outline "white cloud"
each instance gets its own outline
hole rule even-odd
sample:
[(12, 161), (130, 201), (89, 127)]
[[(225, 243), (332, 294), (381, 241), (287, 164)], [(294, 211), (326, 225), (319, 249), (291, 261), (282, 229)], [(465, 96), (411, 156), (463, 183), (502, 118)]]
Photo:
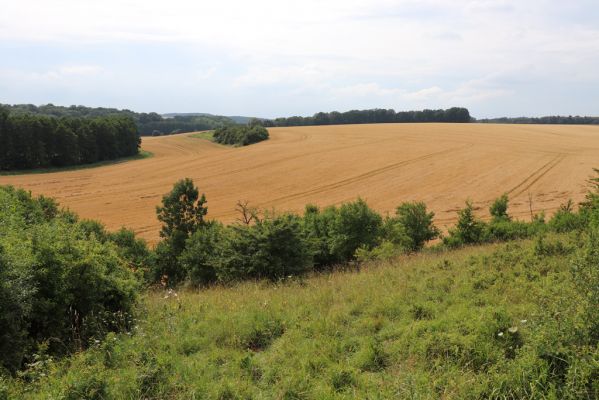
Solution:
[(102, 72), (103, 71), (102, 67), (95, 65), (66, 65), (58, 68), (58, 74), (65, 76), (72, 76), (70, 75), (79, 76), (92, 76)]
[[(303, 104), (302, 109), (323, 107), (340, 98), (356, 107), (373, 105), (407, 107), (459, 104), (474, 108), (495, 101), (508, 107), (511, 96), (526, 91), (542, 105), (544, 96), (533, 93), (542, 82), (553, 87), (587, 83), (590, 92), (599, 85), (599, 26), (595, 25), (599, 13), (591, 0), (574, 0), (566, 3), (553, 0), (309, 0), (302, 1), (266, 0), (243, 1), (129, 0), (83, 1), (79, 0), (22, 0), (3, 2), (0, 17), (0, 44), (12, 49), (12, 58), (25, 57), (18, 47), (32, 44), (49, 50), (42, 56), (28, 53), (29, 60), (9, 66), (5, 51), (0, 62), (0, 82), (17, 87), (28, 82), (51, 82), (72, 85), (72, 80), (88, 82), (90, 86), (108, 76), (118, 75), (120, 80), (114, 91), (144, 89), (148, 79), (168, 83), (167, 88), (191, 82), (216, 94), (226, 85), (226, 96), (236, 96), (238, 92), (262, 94), (265, 89), (276, 87), (287, 96), (313, 96), (313, 104)], [(152, 63), (137, 62), (136, 46), (153, 46), (158, 49), (180, 46), (203, 62), (189, 63), (175, 58), (166, 63), (156, 61), (167, 57), (159, 52), (151, 55)], [(67, 55), (53, 55), (53, 48), (74, 49)], [(93, 53), (100, 45), (113, 49), (111, 54)], [(276, 104), (263, 103), (263, 116)], [(143, 108), (152, 108), (146, 95)], [(89, 52), (87, 59), (76, 54), (82, 51)], [(290, 103), (288, 113), (293, 114), (295, 105)], [(245, 110), (229, 110), (239, 114)]]

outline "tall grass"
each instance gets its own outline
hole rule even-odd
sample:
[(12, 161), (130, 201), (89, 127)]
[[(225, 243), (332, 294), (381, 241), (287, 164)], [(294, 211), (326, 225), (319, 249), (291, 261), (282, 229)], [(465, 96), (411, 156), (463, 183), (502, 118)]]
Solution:
[(546, 236), (541, 244), (531, 241), (467, 248), (447, 253), (425, 253), (367, 265), (361, 269), (294, 279), (277, 283), (247, 282), (230, 287), (215, 287), (207, 290), (155, 291), (146, 293), (135, 329), (129, 334), (112, 334), (86, 351), (61, 361), (40, 363), (19, 380), (0, 381), (0, 398), (15, 398), (298, 399), (385, 399), (392, 398), (423, 399), (598, 398), (599, 353), (597, 345), (581, 339), (585, 328), (580, 295), (572, 276), (571, 259), (582, 241), (574, 235)]

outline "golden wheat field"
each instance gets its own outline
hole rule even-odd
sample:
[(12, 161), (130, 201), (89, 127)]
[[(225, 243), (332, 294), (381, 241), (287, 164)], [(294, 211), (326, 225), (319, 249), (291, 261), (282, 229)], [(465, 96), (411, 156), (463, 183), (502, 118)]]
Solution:
[(10, 184), (52, 197), (84, 217), (98, 219), (110, 229), (128, 226), (152, 244), (158, 240), (159, 223), (155, 216), (155, 207), (177, 179), (190, 177), (207, 197), (210, 218), (232, 223), (237, 217), (235, 209), (237, 200), (247, 200), (253, 206), (281, 211), (301, 211), (308, 202), (323, 206), (350, 201), (360, 196), (381, 213), (390, 212), (403, 201), (422, 200), (436, 213), (436, 222), (441, 228), (450, 225), (456, 220), (456, 212), (468, 198), (473, 201), (481, 217), (486, 217), (488, 204), (504, 192), (509, 193), (511, 214), (519, 218), (530, 219), (530, 203), (535, 213), (543, 210), (549, 214), (570, 198), (577, 202), (583, 199), (593, 167), (599, 167), (599, 126), (456, 124), (377, 124), (281, 128), (269, 128), (271, 140), (242, 148), (227, 147), (186, 135), (143, 138), (142, 148), (153, 153), (155, 157), (94, 168), (43, 174), (0, 176), (0, 184)]

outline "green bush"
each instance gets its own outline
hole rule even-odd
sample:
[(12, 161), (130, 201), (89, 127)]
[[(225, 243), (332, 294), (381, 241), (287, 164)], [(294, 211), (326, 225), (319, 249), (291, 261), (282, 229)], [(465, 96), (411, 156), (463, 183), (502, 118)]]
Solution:
[(573, 263), (572, 272), (573, 278), (577, 285), (582, 300), (580, 305), (583, 310), (583, 316), (587, 332), (583, 333), (586, 338), (586, 343), (595, 344), (599, 343), (599, 227), (594, 223), (589, 232), (587, 243)]
[(391, 226), (389, 230), (392, 234), (399, 232), (404, 234), (396, 235), (392, 235), (395, 239), (398, 235), (404, 243), (401, 243), (410, 251), (418, 251), (422, 249), (425, 243), (438, 237), (440, 232), (433, 223), (434, 216), (434, 212), (427, 212), (426, 205), (422, 202), (406, 202), (397, 207), (396, 212), (396, 217), (386, 221), (386, 224), (395, 224), (399, 225), (400, 229)]
[(364, 200), (358, 198), (358, 200), (341, 205), (337, 211), (336, 218), (332, 221), (330, 243), (330, 250), (336, 260), (342, 263), (354, 259), (356, 250), (361, 247), (371, 249), (379, 243), (382, 224), (382, 219), (380, 215), (370, 208)]
[(483, 237), (484, 241), (491, 242), (499, 242), (520, 239), (529, 238), (545, 230), (545, 224), (537, 222), (529, 223), (522, 221), (514, 221), (507, 219), (496, 219), (485, 225), (485, 230), (482, 237)]
[(296, 275), (304, 273), (312, 267), (312, 259), (309, 245), (303, 234), (299, 217), (292, 215), (286, 214), (279, 216), (268, 216), (252, 226), (244, 225), (235, 225), (227, 229), (222, 241), (219, 257), (216, 262), (216, 275), (220, 281), (232, 281), (244, 279), (269, 279), (273, 280), (292, 275)]
[(465, 208), (458, 211), (458, 221), (454, 229), (450, 229), (448, 237), (444, 237), (444, 244), (451, 248), (465, 245), (482, 243), (484, 239), (485, 223), (474, 216), (474, 209), (471, 202), (467, 200)]
[(368, 250), (373, 248), (380, 242), (383, 229), (383, 221), (380, 215), (370, 208), (364, 200), (360, 199), (353, 202), (345, 203), (338, 208), (333, 206), (328, 207), (321, 211), (315, 206), (307, 206), (302, 223), (304, 233), (313, 250), (315, 263), (318, 268), (346, 263), (356, 258), (357, 249)]
[(509, 203), (508, 194), (504, 194), (496, 199), (491, 206), (489, 210), (492, 217), (493, 222), (510, 220), (511, 219), (507, 212)]
[(192, 234), (186, 243), (186, 247), (180, 257), (179, 261), (186, 273), (187, 278), (193, 285), (205, 285), (213, 282), (217, 280), (217, 276), (215, 266), (218, 261), (218, 247), (224, 235), (224, 227), (220, 224), (216, 222), (211, 222), (202, 227)]
[(571, 231), (584, 229), (588, 222), (584, 213), (576, 213), (573, 209), (572, 201), (569, 202), (561, 206), (555, 213), (548, 223), (549, 228), (555, 232), (562, 233), (571, 232)]
[(9, 188), (0, 187), (0, 221), (4, 222), (0, 227), (0, 326), (0, 365), (12, 372), (20, 368), (27, 357), (41, 342), (48, 341), (49, 353), (57, 354), (85, 347), (90, 339), (102, 337), (107, 331), (116, 331), (128, 328), (131, 321), (129, 317), (135, 302), (138, 288), (138, 282), (124, 259), (120, 257), (118, 248), (113, 242), (104, 242), (89, 230), (90, 224), (74, 222), (67, 218), (52, 217), (46, 212), (48, 201), (35, 199), (26, 192)]
[(238, 125), (234, 126), (226, 126), (216, 129), (213, 134), (213, 139), (218, 143), (229, 145), (244, 146), (266, 140), (269, 138), (268, 131), (263, 127), (259, 125), (247, 126)]
[(305, 236), (312, 249), (314, 265), (317, 269), (321, 269), (325, 267), (330, 267), (339, 261), (336, 256), (331, 250), (331, 246), (334, 222), (337, 217), (338, 209), (334, 207), (328, 207), (321, 211), (317, 206), (311, 205), (307, 205), (302, 220), (302, 227)]

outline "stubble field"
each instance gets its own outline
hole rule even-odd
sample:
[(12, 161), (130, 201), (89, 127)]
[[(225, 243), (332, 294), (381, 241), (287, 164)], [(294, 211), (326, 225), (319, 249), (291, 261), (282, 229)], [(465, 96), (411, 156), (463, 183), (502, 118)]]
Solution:
[(360, 196), (378, 211), (391, 213), (399, 203), (410, 200), (424, 201), (436, 214), (436, 222), (442, 228), (454, 224), (456, 212), (468, 198), (473, 201), (481, 217), (485, 217), (491, 201), (506, 191), (511, 198), (510, 213), (518, 218), (530, 219), (530, 203), (534, 212), (544, 211), (549, 214), (570, 198), (577, 202), (584, 198), (592, 168), (599, 167), (599, 127), (548, 125), (430, 124), (376, 124), (282, 128), (270, 128), (270, 140), (243, 148), (226, 147), (186, 135), (143, 138), (142, 148), (153, 153), (155, 157), (95, 168), (44, 174), (0, 176), (0, 184), (10, 184), (53, 197), (85, 218), (99, 219), (111, 229), (127, 226), (152, 243), (158, 240), (159, 223), (155, 216), (155, 207), (177, 179), (190, 177), (207, 197), (210, 218), (232, 223), (237, 217), (235, 207), (237, 200), (247, 200), (252, 206), (280, 211), (302, 211), (307, 202), (323, 206), (350, 201)]

